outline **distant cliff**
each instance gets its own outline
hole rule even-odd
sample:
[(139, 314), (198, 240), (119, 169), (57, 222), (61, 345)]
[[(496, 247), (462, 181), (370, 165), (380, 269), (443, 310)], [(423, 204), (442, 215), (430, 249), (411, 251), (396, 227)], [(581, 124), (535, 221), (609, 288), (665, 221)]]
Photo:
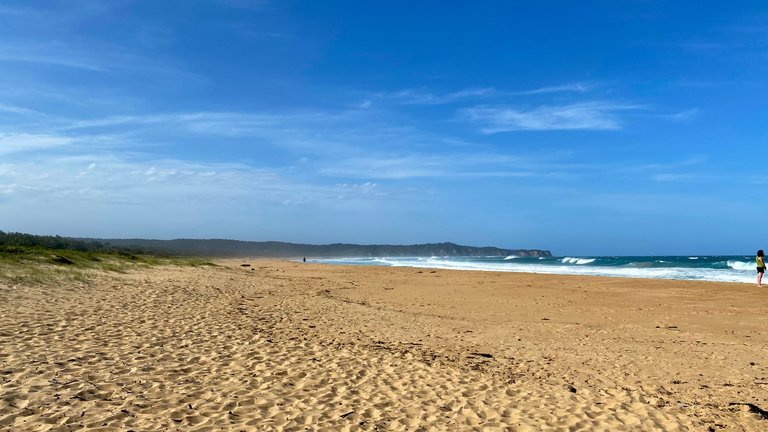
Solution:
[(99, 241), (120, 247), (132, 247), (152, 252), (178, 255), (220, 257), (366, 257), (443, 256), (508, 256), (547, 257), (552, 255), (548, 250), (506, 249), (494, 247), (479, 247), (463, 246), (451, 243), (442, 243), (407, 245), (371, 245), (339, 244), (317, 245), (276, 242), (258, 242), (211, 239), (206, 240), (192, 239), (160, 240), (128, 239), (99, 239)]

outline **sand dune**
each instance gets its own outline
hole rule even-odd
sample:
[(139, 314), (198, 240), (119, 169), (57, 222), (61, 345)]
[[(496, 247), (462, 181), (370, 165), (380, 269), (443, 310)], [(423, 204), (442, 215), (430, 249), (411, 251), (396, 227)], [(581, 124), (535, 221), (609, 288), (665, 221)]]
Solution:
[(337, 267), (274, 261), (248, 261), (253, 267), (239, 267), (239, 261), (225, 261), (217, 268), (161, 267), (140, 272), (96, 276), (91, 282), (51, 286), (0, 286), (0, 430), (18, 431), (121, 430), (431, 431), (462, 430), (494, 431), (583, 430), (767, 430), (768, 422), (759, 411), (768, 406), (768, 292), (742, 285), (381, 268)]

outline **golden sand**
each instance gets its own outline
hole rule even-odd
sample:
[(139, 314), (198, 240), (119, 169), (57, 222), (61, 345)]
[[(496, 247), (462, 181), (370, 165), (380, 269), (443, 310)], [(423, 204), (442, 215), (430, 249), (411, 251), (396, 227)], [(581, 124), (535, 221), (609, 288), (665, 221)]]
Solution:
[(215, 268), (162, 267), (139, 272), (98, 276), (93, 281), (54, 286), (0, 285), (0, 431), (136, 430), (232, 431), (377, 431), (533, 431), (768, 430), (768, 344), (768, 288), (758, 289), (752, 285), (375, 267), (340, 267), (269, 260), (231, 260)]

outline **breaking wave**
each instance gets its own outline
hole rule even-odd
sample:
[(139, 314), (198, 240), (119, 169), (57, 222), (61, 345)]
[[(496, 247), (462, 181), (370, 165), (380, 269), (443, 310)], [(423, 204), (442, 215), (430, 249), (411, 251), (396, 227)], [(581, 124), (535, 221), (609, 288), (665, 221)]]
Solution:
[(592, 263), (596, 260), (593, 258), (580, 258), (566, 257), (561, 260), (562, 263), (567, 264), (572, 264), (583, 265)]
[(520, 256), (480, 257), (369, 257), (314, 259), (309, 261), (332, 264), (427, 268), (453, 270), (469, 270), (574, 275), (604, 276), (615, 277), (689, 280), (754, 283), (754, 273), (755, 263), (747, 256), (695, 256), (684, 256), (656, 256), (634, 257), (608, 256), (587, 258), (581, 257), (524, 257)]

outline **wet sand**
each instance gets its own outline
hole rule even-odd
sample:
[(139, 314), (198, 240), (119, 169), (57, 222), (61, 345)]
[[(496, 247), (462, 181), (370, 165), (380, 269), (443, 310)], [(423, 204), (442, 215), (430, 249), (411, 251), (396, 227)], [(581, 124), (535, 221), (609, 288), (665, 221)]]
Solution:
[(0, 430), (18, 431), (121, 430), (172, 430), (195, 431), (240, 430), (359, 430), (440, 431), (637, 430), (768, 430), (768, 301), (768, 288), (734, 284), (375, 267), (342, 267), (271, 260), (227, 260), (214, 268), (164, 267), (123, 274), (102, 274), (87, 282), (68, 282), (51, 286), (0, 285)]

